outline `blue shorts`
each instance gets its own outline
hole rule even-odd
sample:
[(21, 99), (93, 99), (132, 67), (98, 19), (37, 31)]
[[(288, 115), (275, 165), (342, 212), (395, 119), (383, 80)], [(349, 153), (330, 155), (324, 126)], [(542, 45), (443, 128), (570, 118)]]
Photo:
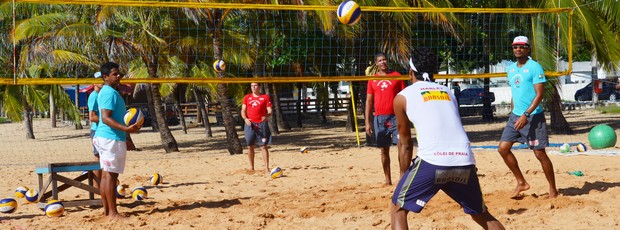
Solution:
[(246, 142), (248, 146), (252, 145), (256, 145), (263, 146), (271, 143), (271, 135), (267, 121), (263, 122), (257, 123), (252, 122), (250, 126), (244, 124), (244, 131)]
[(376, 139), (377, 147), (389, 147), (393, 144), (398, 144), (398, 138), (397, 121), (395, 115), (377, 115), (374, 119), (374, 132)]
[(546, 125), (546, 120), (544, 114), (545, 113), (533, 114), (528, 118), (527, 117), (528, 123), (524, 127), (519, 130), (515, 130), (514, 125), (515, 121), (521, 117), (511, 113), (508, 121), (503, 131), (500, 141), (505, 142), (517, 142), (524, 143), (528, 145), (530, 149), (544, 149), (549, 146), (549, 142)]
[(90, 133), (91, 143), (93, 147), (93, 152), (95, 157), (99, 157), (99, 153), (97, 149), (93, 143), (92, 140), (95, 134), (96, 130), (92, 130), (91, 128)]
[(429, 201), (439, 190), (443, 190), (450, 197), (463, 207), (465, 213), (470, 214), (481, 214), (487, 211), (486, 209), (476, 172), (477, 171), (475, 165), (463, 166), (437, 166), (428, 163), (418, 157), (416, 157), (410, 167), (400, 180), (393, 194), (392, 201), (395, 205), (412, 212), (419, 213)]

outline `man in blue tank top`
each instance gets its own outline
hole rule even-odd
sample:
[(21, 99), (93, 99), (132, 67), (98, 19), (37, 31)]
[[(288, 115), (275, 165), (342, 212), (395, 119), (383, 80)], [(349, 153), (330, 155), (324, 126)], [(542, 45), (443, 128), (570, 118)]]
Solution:
[(512, 147), (515, 142), (526, 143), (533, 151), (537, 158), (540, 162), (549, 185), (549, 198), (554, 198), (558, 196), (552, 162), (547, 155), (545, 149), (549, 144), (545, 118), (541, 104), (544, 94), (544, 84), (546, 81), (543, 68), (535, 61), (529, 58), (531, 48), (528, 38), (524, 36), (519, 36), (514, 38), (512, 45), (513, 52), (517, 61), (507, 68), (508, 79), (512, 92), (512, 103), (513, 109), (502, 134), (499, 145), (498, 150), (504, 161), (511, 171), (517, 180), (517, 184), (511, 196), (512, 198), (516, 198), (524, 191), (528, 190), (530, 186), (526, 181), (519, 167), (517, 160), (511, 150)]

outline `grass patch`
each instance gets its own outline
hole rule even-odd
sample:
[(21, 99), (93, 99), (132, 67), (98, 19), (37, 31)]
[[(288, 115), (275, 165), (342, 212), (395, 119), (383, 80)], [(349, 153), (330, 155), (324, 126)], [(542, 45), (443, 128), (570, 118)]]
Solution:
[(601, 107), (596, 109), (596, 110), (601, 112), (602, 113), (616, 114), (620, 114), (620, 107), (618, 106), (610, 106), (606, 107)]
[(10, 121), (10, 120), (6, 118), (0, 117), (0, 124), (5, 123), (9, 123)]

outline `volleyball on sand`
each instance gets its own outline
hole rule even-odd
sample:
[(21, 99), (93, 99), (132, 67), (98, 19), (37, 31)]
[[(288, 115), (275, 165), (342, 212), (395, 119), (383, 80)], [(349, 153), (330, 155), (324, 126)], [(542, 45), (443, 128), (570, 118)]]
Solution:
[(50, 217), (57, 217), (61, 216), (64, 212), (65, 209), (63, 203), (57, 200), (50, 200), (46, 205), (44, 209), (45, 210), (45, 214)]
[(144, 116), (141, 110), (136, 108), (129, 108), (126, 112), (125, 116), (124, 117), (124, 121), (127, 126), (129, 126), (137, 123), (137, 124), (141, 126), (143, 124), (144, 120)]
[(571, 148), (571, 147), (568, 143), (564, 143), (564, 144), (560, 146), (560, 152), (562, 153), (566, 153), (570, 152)]
[(11, 198), (5, 198), (1, 200), (0, 201), (0, 213), (12, 213), (16, 211), (18, 205), (15, 199)]
[(118, 185), (116, 189), (116, 197), (119, 198), (125, 198), (126, 194), (126, 190), (124, 186), (122, 185)]
[(156, 173), (154, 173), (150, 178), (150, 183), (153, 185), (157, 185), (163, 182), (163, 178), (160, 174)]
[(27, 191), (29, 190), (28, 187), (22, 186), (18, 187), (17, 187), (15, 191), (15, 196), (18, 198), (24, 198)]
[(303, 147), (300, 149), (300, 153), (305, 154), (309, 152), (309, 148), (307, 147)]
[(356, 2), (348, 0), (343, 2), (339, 5), (339, 6), (337, 10), (337, 16), (339, 21), (344, 24), (349, 25), (353, 25), (357, 23), (360, 19), (361, 17), (361, 8)]
[(279, 167), (275, 167), (271, 172), (270, 176), (274, 179), (281, 177), (283, 173), (283, 170)]
[(37, 190), (34, 189), (30, 189), (26, 192), (25, 196), (26, 200), (30, 203), (34, 203), (38, 201), (38, 197), (39, 195)]
[(136, 200), (140, 201), (145, 199), (148, 198), (148, 194), (146, 189), (143, 187), (137, 187), (132, 190), (132, 197), (135, 201)]

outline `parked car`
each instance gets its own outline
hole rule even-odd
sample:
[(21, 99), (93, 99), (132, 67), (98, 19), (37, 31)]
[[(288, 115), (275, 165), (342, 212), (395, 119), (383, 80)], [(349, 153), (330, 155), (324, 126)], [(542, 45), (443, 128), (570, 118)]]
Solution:
[[(620, 93), (617, 89), (616, 87), (616, 83), (612, 82), (603, 82), (603, 86), (602, 91), (601, 93), (597, 94), (599, 100), (609, 100), (614, 101), (620, 98)], [(574, 97), (576, 101), (591, 101), (592, 99), (592, 93), (593, 91), (592, 86), (592, 82), (584, 87), (576, 91), (575, 95)]]
[[(460, 90), (460, 94), (458, 97), (458, 101), (460, 105), (471, 105), (482, 104), (485, 96), (484, 88), (468, 88), (461, 91)], [(490, 102), (494, 102), (495, 100), (495, 95), (493, 92), (489, 92), (488, 96)]]

